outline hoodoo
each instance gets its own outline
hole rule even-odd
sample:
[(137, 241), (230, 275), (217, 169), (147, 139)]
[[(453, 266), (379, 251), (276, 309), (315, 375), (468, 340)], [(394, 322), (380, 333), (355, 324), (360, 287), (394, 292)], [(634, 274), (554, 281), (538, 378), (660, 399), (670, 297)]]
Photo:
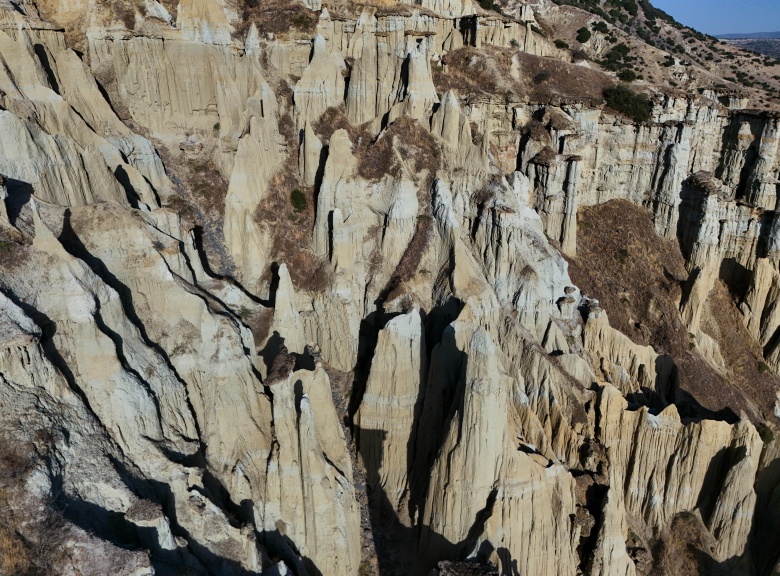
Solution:
[(707, 575), (770, 576), (780, 574), (780, 151), (780, 63), (685, 27), (644, 0), (112, 0), (0, 0), (0, 575), (226, 576)]

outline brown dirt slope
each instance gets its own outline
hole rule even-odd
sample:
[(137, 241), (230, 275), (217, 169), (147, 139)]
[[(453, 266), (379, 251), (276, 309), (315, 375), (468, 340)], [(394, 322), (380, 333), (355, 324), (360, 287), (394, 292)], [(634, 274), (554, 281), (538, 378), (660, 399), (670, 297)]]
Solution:
[[(433, 66), (433, 79), (438, 92), (443, 93), (451, 89), (455, 89), (459, 96), (472, 98), (504, 96), (509, 102), (527, 98), (533, 101), (548, 103), (557, 99), (583, 101), (592, 100), (596, 105), (603, 100), (603, 90), (616, 82), (611, 76), (599, 70), (581, 66), (553, 58), (541, 57), (507, 48), (491, 47), (479, 48), (465, 47), (446, 54), (442, 61), (443, 66)], [(511, 72), (513, 57), (519, 68), (519, 78), (513, 78)]]
[(715, 541), (699, 517), (691, 512), (683, 512), (674, 517), (671, 525), (662, 535), (655, 549), (656, 564), (650, 576), (693, 576), (719, 573), (718, 564), (713, 558), (715, 546)]
[(764, 369), (759, 347), (746, 331), (734, 302), (724, 285), (719, 284), (710, 296), (709, 313), (703, 324), (704, 330), (718, 342), (729, 371), (722, 375), (700, 356), (681, 320), (678, 309), (682, 285), (687, 277), (685, 262), (676, 242), (665, 240), (655, 235), (650, 212), (626, 201), (616, 200), (599, 206), (582, 208), (578, 216), (578, 256), (570, 261), (571, 278), (585, 294), (598, 299), (608, 314), (612, 326), (629, 336), (634, 342), (653, 346), (657, 352), (670, 354), (678, 365), (681, 389), (692, 397), (680, 411), (691, 416), (708, 413), (697, 409), (696, 404), (725, 417), (729, 408), (737, 415), (742, 410), (758, 422), (771, 412), (780, 378)]

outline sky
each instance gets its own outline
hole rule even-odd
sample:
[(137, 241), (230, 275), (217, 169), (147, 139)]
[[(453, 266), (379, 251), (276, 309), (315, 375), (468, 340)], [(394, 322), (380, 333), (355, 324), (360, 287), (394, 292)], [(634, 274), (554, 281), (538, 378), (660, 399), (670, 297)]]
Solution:
[(713, 35), (732, 33), (772, 32), (780, 30), (780, 0), (651, 0), (652, 4), (668, 13), (680, 22), (701, 32)]

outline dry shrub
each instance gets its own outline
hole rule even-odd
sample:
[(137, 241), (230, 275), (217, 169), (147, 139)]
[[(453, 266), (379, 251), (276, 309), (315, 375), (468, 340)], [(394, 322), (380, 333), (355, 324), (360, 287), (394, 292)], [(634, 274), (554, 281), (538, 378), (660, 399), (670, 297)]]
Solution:
[(546, 109), (544, 116), (544, 120), (549, 128), (560, 131), (565, 130), (569, 130), (573, 131), (577, 130), (578, 126), (561, 112), (554, 109)]
[(236, 28), (236, 33), (242, 36), (246, 34), (251, 24), (255, 24), (260, 34), (286, 35), (299, 33), (308, 37), (313, 36), (318, 20), (318, 14), (306, 7), (303, 3), (296, 0), (241, 0), (238, 5), (241, 16), (241, 22)]
[[(314, 293), (324, 292), (331, 284), (331, 269), (329, 264), (318, 257), (308, 248), (301, 244), (291, 249), (286, 243), (283, 237), (277, 234), (275, 239), (273, 253), (278, 255), (274, 259), (287, 263), (289, 274), (295, 288), (301, 290)], [(308, 243), (309, 237), (304, 241)]]
[[(281, 110), (291, 110), (295, 107), (294, 98), (294, 87), (301, 78), (297, 76), (291, 75), (285, 79), (281, 78), (274, 83), (274, 93)], [(292, 117), (286, 114), (279, 117), (278, 124), (280, 134), (286, 138), (289, 146), (297, 146), (298, 142), (298, 137)], [(264, 50), (263, 55), (267, 56), (267, 52)], [(266, 64), (265, 67), (270, 66), (270, 64)]]
[[(291, 154), (286, 159), (283, 165), (274, 175), (269, 183), (264, 200), (256, 209), (254, 216), (256, 222), (279, 229), (288, 229), (289, 241), (305, 243), (304, 239), (313, 226), (314, 206), (313, 191), (311, 187), (304, 186), (298, 176), (297, 157)], [(306, 210), (296, 213), (290, 201), (290, 194), (295, 189), (301, 190), (306, 199)]]
[[(112, 62), (106, 62), (93, 72), (96, 81), (104, 91), (113, 109), (117, 115), (124, 123), (132, 120), (132, 115), (129, 109), (120, 94), (116, 77), (116, 72)], [(74, 46), (68, 40), (68, 46)]]
[(366, 232), (366, 242), (373, 244), (373, 248), (368, 259), (368, 272), (370, 277), (374, 277), (381, 268), (384, 261), (381, 246), (380, 236), (383, 229), (381, 225), (376, 224), (369, 227)]
[(315, 125), (314, 130), (323, 142), (328, 142), (331, 136), (336, 130), (343, 129), (347, 132), (353, 145), (353, 153), (358, 161), (357, 172), (360, 177), (370, 181), (379, 181), (385, 176), (400, 177), (404, 165), (413, 177), (425, 173), (427, 182), (418, 183), (420, 189), (427, 190), (435, 174), (441, 168), (441, 147), (429, 130), (411, 117), (404, 115), (388, 125), (376, 139), (372, 137), (366, 126), (357, 127), (351, 124), (341, 108), (329, 108)]
[(386, 175), (401, 177), (402, 163), (409, 169), (413, 176), (426, 172), (430, 181), (440, 167), (441, 159), (441, 148), (429, 131), (418, 122), (408, 116), (402, 116), (387, 127), (375, 142), (360, 147), (355, 151), (358, 158), (358, 174), (367, 180), (378, 181)]
[(532, 160), (534, 164), (545, 166), (551, 166), (553, 163), (557, 155), (555, 151), (549, 146), (545, 146)]
[(439, 576), (499, 576), (499, 571), (497, 567), (491, 563), (484, 563), (473, 560), (465, 561), (442, 561), (438, 563), (438, 570), (437, 572)]
[[(184, 222), (190, 225), (194, 225), (204, 217), (210, 219), (223, 220), (224, 215), (225, 199), (227, 194), (228, 182), (211, 162), (198, 163), (191, 163), (179, 159), (174, 175), (176, 182), (182, 185), (178, 187), (179, 195), (172, 195), (165, 200), (165, 205), (179, 214)], [(166, 169), (171, 165), (165, 159)]]
[(170, 14), (175, 16), (178, 6), (179, 0), (158, 0), (159, 3), (163, 5)]
[(543, 33), (547, 38), (555, 38), (556, 34), (556, 30), (554, 25), (548, 21), (541, 15), (538, 12), (534, 11), (534, 17)]
[(32, 562), (29, 556), (29, 553), (22, 540), (15, 530), (10, 529), (3, 524), (5, 523), (0, 523), (0, 574), (7, 575), (18, 575), (28, 573), (32, 567)]
[(710, 173), (704, 171), (700, 171), (695, 173), (688, 178), (687, 182), (691, 187), (699, 189), (710, 195), (720, 195), (721, 188), (716, 178)]
[(192, 222), (196, 220), (197, 216), (196, 209), (192, 203), (179, 196), (171, 196), (167, 201), (167, 207), (175, 211), (181, 217), (183, 221)]
[[(33, 470), (32, 448), (28, 445), (21, 444), (13, 441), (4, 434), (0, 434), (0, 488), (4, 488), (8, 489), (9, 486), (17, 485)], [(8, 490), (3, 495), (8, 497)]]

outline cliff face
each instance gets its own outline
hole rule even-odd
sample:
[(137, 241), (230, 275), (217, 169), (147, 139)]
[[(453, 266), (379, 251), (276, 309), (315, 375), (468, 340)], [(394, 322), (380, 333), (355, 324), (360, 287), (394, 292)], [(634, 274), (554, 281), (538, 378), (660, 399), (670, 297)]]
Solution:
[[(727, 109), (711, 94), (684, 97), (655, 93), (651, 120), (637, 125), (589, 98), (531, 98), (530, 69), (569, 58), (528, 4), (512, 20), (464, 1), (359, 4), (197, 0), (96, 3), (30, 1), (0, 4), (0, 172), (3, 176), (0, 222), (0, 446), (16, 446), (0, 489), (17, 525), (0, 522), (0, 563), (44, 540), (57, 555), (49, 573), (304, 575), (425, 574), (440, 561), (494, 562), (504, 574), (674, 574), (672, 546), (684, 542), (713, 573), (764, 575), (780, 570), (780, 557), (764, 535), (777, 534), (779, 373), (780, 224), (777, 220), (778, 121), (774, 114)], [(63, 537), (55, 543), (40, 530), (42, 510), (60, 517)], [(561, 61), (559, 73), (609, 83), (601, 72)], [(642, 234), (629, 242), (626, 221), (641, 226)], [(614, 241), (598, 244), (611, 227), (621, 231)], [(44, 561), (28, 553), (29, 569)]]

